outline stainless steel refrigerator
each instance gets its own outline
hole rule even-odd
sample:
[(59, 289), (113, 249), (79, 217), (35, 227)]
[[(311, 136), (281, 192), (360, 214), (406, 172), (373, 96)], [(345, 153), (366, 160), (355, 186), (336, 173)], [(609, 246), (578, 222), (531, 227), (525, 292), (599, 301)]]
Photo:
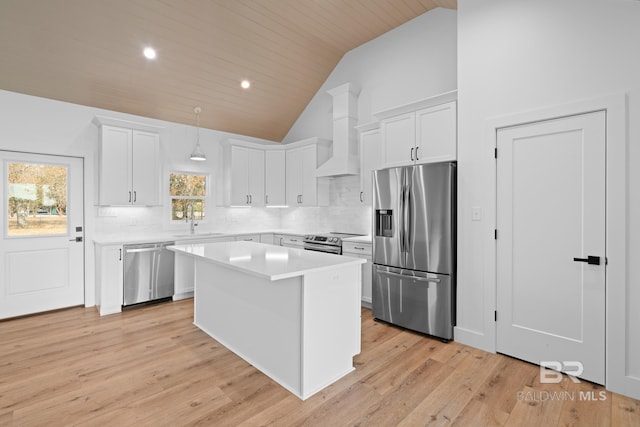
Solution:
[(373, 289), (372, 300), (373, 316), (378, 319), (447, 340), (452, 340), (455, 322), (456, 256), (456, 162), (443, 162), (373, 171)]

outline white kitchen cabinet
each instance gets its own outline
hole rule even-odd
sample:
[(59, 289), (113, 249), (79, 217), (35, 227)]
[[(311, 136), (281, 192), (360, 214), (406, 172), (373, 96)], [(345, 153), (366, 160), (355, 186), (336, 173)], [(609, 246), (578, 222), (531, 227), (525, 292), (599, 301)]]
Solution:
[(265, 153), (265, 202), (266, 206), (286, 206), (286, 200), (286, 154), (284, 150), (267, 150)]
[(384, 167), (392, 167), (413, 164), (415, 160), (414, 154), (415, 148), (415, 113), (410, 113), (382, 120), (380, 125), (383, 141), (382, 152)]
[(367, 205), (372, 205), (372, 171), (382, 168), (381, 153), (381, 139), (380, 130), (377, 128), (370, 130), (361, 132), (360, 137), (360, 192), (359, 199), (362, 204)]
[(235, 241), (245, 241), (258, 242), (258, 244), (261, 240), (261, 238), (260, 234), (246, 234), (242, 235), (239, 235), (235, 237)]
[(159, 201), (159, 133), (103, 124), (100, 127), (99, 154), (99, 205), (119, 206), (138, 205), (142, 206), (157, 205)]
[[(193, 258), (185, 255), (182, 252), (176, 251), (174, 260), (175, 264), (174, 271), (174, 292), (173, 299), (174, 301), (193, 297), (195, 277), (195, 264)], [(234, 236), (226, 236), (224, 237), (207, 238), (197, 239), (192, 239), (174, 242), (177, 245), (183, 245), (205, 243), (212, 243), (234, 241)]]
[(106, 315), (121, 312), (123, 297), (123, 274), (124, 258), (122, 245), (96, 245), (96, 290), (95, 294), (96, 300), (96, 305), (99, 309), (100, 315)]
[(270, 244), (273, 245), (275, 241), (273, 233), (263, 233), (261, 234), (260, 235), (260, 243)]
[(287, 205), (291, 207), (304, 206), (324, 206), (328, 205), (328, 182), (326, 178), (317, 178), (315, 174), (318, 164), (318, 147), (314, 144), (286, 150), (286, 199)]
[(265, 154), (263, 150), (237, 146), (230, 146), (231, 156), (230, 205), (235, 206), (264, 206), (265, 192)]
[(361, 299), (364, 306), (371, 307), (372, 301), (372, 270), (373, 266), (372, 259), (372, 244), (368, 243), (350, 242), (343, 241), (343, 255), (361, 258), (368, 261), (362, 265), (361, 279), (362, 283)]
[(447, 103), (420, 110), (416, 112), (416, 149), (415, 153), (416, 163), (429, 163), (443, 161), (452, 161), (457, 159), (457, 113), (456, 102), (452, 101)]
[(457, 160), (457, 111), (456, 92), (454, 91), (392, 109), (387, 111), (373, 114), (380, 119), (381, 149), (381, 161), (382, 167), (391, 167)]

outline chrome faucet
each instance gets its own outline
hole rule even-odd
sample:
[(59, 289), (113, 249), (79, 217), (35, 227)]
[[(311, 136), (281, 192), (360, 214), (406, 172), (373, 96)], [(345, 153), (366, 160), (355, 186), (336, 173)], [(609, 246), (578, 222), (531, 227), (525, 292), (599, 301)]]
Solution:
[[(198, 224), (194, 222), (194, 207), (192, 203), (188, 203), (186, 210), (185, 222), (189, 222), (190, 219), (190, 234), (194, 235), (195, 231), (195, 228)], [(189, 211), (191, 211), (191, 215), (189, 217)]]

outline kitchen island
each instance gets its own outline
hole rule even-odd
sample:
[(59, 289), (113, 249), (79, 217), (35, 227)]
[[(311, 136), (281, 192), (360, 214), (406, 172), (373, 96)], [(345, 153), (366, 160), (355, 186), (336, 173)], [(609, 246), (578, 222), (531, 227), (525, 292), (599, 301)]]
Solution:
[(360, 352), (360, 291), (362, 259), (251, 242), (223, 242), (171, 246), (170, 250), (195, 259), (194, 324), (199, 328), (297, 396), (304, 400), (353, 370), (353, 357)]

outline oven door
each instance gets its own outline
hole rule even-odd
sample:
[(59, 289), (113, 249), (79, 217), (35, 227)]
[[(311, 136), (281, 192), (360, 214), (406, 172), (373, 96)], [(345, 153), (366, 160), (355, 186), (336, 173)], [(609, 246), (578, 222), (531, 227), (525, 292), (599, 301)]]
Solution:
[(328, 245), (310, 242), (304, 242), (303, 248), (306, 250), (336, 254), (341, 256), (342, 250), (341, 246)]

